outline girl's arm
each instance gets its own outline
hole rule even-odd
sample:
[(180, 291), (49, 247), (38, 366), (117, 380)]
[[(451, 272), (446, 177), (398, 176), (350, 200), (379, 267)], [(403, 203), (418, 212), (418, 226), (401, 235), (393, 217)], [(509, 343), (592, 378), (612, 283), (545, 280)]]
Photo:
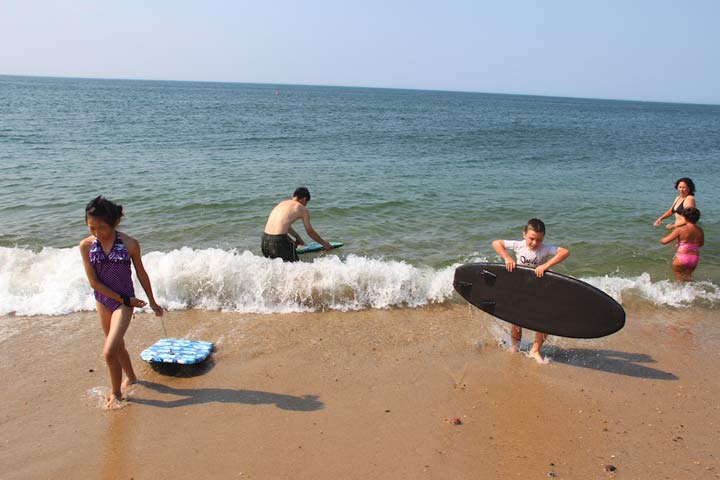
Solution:
[[(90, 263), (89, 254), (91, 247), (92, 247), (93, 237), (87, 237), (80, 242), (79, 247), (80, 253), (82, 257), (84, 269), (90, 285), (93, 289), (110, 298), (114, 299), (122, 304), (124, 303), (123, 297), (118, 293), (108, 287), (103, 283), (99, 279), (96, 272)], [(131, 306), (144, 306), (142, 305), (133, 305), (133, 299), (131, 299)]]
[(502, 257), (505, 262), (505, 264), (507, 271), (512, 272), (516, 265), (515, 261), (512, 257), (507, 251), (504, 245), (504, 240), (495, 240), (492, 242), (492, 246), (496, 253)]
[(158, 317), (163, 315), (163, 309), (155, 301), (149, 277), (142, 262), (140, 245), (136, 240), (124, 234), (121, 234), (131, 257), (138, 279), (148, 298), (149, 305)]
[(667, 244), (678, 238), (680, 234), (680, 230), (675, 229), (672, 232), (665, 236), (660, 239), (660, 243), (663, 244)]
[(551, 267), (560, 263), (570, 256), (570, 251), (562, 247), (559, 247), (556, 254), (553, 257), (543, 264), (535, 268), (535, 272), (537, 277), (542, 277), (546, 271)]

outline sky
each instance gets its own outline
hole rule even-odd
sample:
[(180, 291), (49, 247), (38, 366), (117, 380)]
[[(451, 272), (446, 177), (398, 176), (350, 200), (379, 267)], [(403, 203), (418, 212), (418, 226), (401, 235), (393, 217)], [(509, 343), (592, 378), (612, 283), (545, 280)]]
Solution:
[(441, 0), (366, 0), (353, 2), (313, 0), (192, 0), (0, 0), (0, 74), (17, 75), (358, 86), (720, 104), (720, 1), (714, 0)]

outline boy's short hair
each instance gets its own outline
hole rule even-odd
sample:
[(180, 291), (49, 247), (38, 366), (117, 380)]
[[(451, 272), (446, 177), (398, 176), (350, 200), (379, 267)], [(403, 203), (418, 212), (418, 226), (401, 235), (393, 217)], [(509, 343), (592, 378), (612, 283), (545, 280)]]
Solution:
[(700, 212), (697, 208), (693, 207), (689, 207), (683, 210), (682, 216), (689, 222), (693, 224), (697, 223), (697, 222), (700, 218)]
[(694, 183), (690, 178), (684, 177), (679, 179), (675, 182), (675, 189), (677, 189), (679, 185), (679, 183), (684, 182), (688, 187), (690, 196), (695, 194), (695, 187)]
[(293, 192), (293, 197), (295, 197), (299, 200), (306, 199), (309, 201), (311, 197), (310, 194), (309, 190), (305, 187), (299, 187)]
[(535, 218), (531, 218), (527, 223), (523, 229), (523, 232), (527, 233), (528, 229), (535, 231), (536, 233), (540, 233), (545, 234), (545, 225), (542, 220)]

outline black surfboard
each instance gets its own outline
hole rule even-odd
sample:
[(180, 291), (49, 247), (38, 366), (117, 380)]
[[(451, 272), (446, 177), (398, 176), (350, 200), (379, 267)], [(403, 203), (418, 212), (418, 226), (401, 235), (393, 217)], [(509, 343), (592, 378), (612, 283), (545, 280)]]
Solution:
[(455, 271), (454, 289), (470, 303), (499, 319), (539, 332), (570, 338), (596, 338), (609, 335), (621, 329), (625, 323), (625, 312), (621, 305), (603, 291), (581, 280), (549, 271), (541, 278), (537, 278), (532, 268), (517, 266), (512, 272), (508, 272), (504, 264), (474, 263), (459, 266)]

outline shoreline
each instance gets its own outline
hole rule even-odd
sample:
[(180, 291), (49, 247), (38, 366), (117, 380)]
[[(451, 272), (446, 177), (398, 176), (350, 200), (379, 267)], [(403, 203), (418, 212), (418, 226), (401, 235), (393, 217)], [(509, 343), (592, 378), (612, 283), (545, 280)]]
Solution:
[(1, 417), (0, 459), (7, 479), (58, 476), (96, 478), (142, 478), (216, 476), (223, 478), (381, 478), (544, 478), (553, 473), (559, 478), (720, 478), (720, 469), (713, 439), (717, 437), (720, 388), (711, 377), (720, 365), (720, 335), (710, 312), (644, 308), (630, 310), (625, 328), (615, 335), (595, 340), (549, 339), (550, 365), (539, 365), (522, 354), (508, 354), (501, 344), (507, 331), (506, 325), (469, 306), (443, 305), (429, 308), (257, 315), (196, 311), (171, 312), (164, 320), (168, 335), (214, 341), (218, 346), (209, 363), (193, 375), (171, 376), (158, 372), (137, 358), (141, 350), (163, 335), (159, 320), (149, 314), (137, 314), (125, 338), (141, 383), (130, 388), (128, 405), (116, 412), (98, 408), (99, 393), (110, 383), (101, 355), (102, 335), (94, 312), (58, 317), (2, 317), (0, 324), (5, 330), (11, 322), (19, 332), (2, 340), (0, 371), (9, 397)]

